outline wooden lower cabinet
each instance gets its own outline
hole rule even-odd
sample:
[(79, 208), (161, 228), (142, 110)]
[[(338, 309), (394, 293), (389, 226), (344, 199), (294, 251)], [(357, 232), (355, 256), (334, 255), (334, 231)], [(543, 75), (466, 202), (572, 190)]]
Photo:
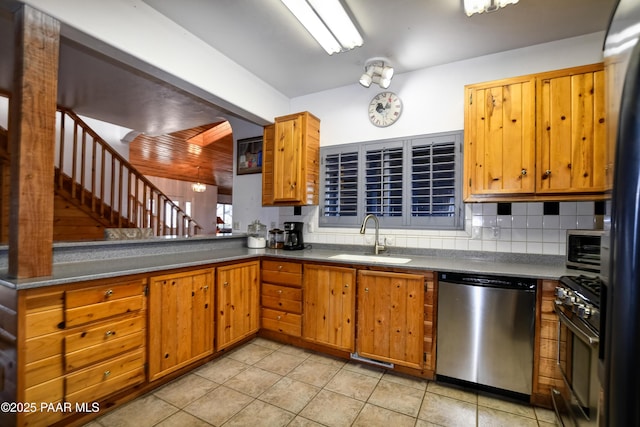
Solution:
[(257, 332), (260, 326), (260, 261), (251, 261), (217, 268), (216, 287), (216, 349), (221, 350)]
[(558, 346), (566, 346), (566, 337), (562, 337), (558, 343), (558, 318), (553, 308), (555, 297), (555, 289), (558, 285), (558, 281), (550, 280), (540, 280), (538, 286), (536, 330), (534, 352), (534, 363), (533, 386), (531, 402), (537, 405), (551, 407), (551, 387), (562, 391), (565, 386), (557, 362)]
[(303, 279), (303, 338), (308, 341), (340, 350), (352, 352), (355, 350), (355, 295), (356, 269), (322, 265), (305, 264)]
[(424, 360), (424, 301), (425, 279), (423, 275), (361, 270), (358, 273), (357, 318), (357, 334), (356, 347), (358, 355), (373, 359), (418, 369), (422, 368)]
[(23, 332), (24, 343), (18, 347), (18, 377), (17, 402), (32, 402), (59, 405), (67, 404), (70, 410), (45, 411), (23, 412), (17, 414), (16, 425), (47, 426), (60, 421), (74, 413), (77, 403), (79, 407), (99, 401), (107, 396), (145, 382), (146, 347), (146, 315), (147, 299), (145, 295), (146, 278), (121, 278), (21, 291), (18, 297), (19, 305), (23, 310), (18, 319), (18, 326)]
[(214, 352), (214, 317), (213, 310), (214, 268), (198, 270), (157, 276), (150, 278), (149, 304), (149, 380), (153, 381), (169, 373), (177, 370)]
[(300, 338), (302, 332), (302, 264), (291, 262), (268, 260), (264, 260), (262, 264), (261, 303), (261, 328)]

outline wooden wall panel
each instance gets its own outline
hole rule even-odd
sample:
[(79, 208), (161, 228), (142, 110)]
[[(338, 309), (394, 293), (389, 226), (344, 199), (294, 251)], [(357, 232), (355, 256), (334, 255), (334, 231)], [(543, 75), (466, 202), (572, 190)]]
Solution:
[[(166, 135), (156, 136), (140, 135), (130, 143), (129, 162), (144, 175), (161, 177), (190, 182), (196, 182), (198, 178), (198, 165), (200, 168), (200, 182), (218, 186), (218, 193), (231, 195), (233, 179), (233, 138), (232, 133), (217, 134), (211, 130), (219, 126), (228, 126), (227, 121), (200, 126)], [(203, 134), (216, 135), (219, 139), (204, 145), (199, 136)]]

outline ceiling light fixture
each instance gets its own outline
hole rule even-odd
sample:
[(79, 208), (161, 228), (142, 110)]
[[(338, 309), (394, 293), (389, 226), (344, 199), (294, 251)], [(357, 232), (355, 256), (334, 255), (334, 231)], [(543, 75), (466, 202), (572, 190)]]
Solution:
[(464, 0), (464, 5), (465, 13), (470, 16), (476, 13), (491, 12), (495, 11), (510, 4), (516, 4), (520, 0)]
[(369, 59), (365, 65), (365, 72), (360, 76), (359, 83), (366, 88), (370, 87), (371, 83), (375, 83), (384, 89), (388, 88), (394, 73), (394, 69), (383, 59)]
[(353, 23), (339, 0), (281, 0), (307, 30), (325, 50), (329, 55), (346, 51), (362, 45), (363, 41), (362, 37)]
[(200, 182), (199, 171), (200, 173), (200, 168), (198, 165), (198, 182), (192, 184), (192, 191), (197, 193), (201, 193), (206, 191), (206, 186), (205, 184)]

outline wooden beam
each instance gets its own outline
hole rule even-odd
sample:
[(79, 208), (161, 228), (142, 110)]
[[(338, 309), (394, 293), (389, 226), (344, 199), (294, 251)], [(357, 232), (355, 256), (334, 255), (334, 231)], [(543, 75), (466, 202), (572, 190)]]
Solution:
[(11, 162), (11, 200), (9, 224), (9, 275), (18, 278), (49, 276), (52, 272), (53, 217), (55, 129), (60, 31), (60, 22), (27, 5), (23, 5), (13, 16), (16, 30), (14, 82), (10, 105), (9, 139)]

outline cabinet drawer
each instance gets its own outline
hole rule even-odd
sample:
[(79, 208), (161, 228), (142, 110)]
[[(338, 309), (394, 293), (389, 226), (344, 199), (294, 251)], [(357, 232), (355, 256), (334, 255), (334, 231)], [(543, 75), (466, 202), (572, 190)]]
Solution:
[(267, 261), (262, 261), (262, 281), (270, 283), (284, 284), (301, 287), (302, 281), (302, 265), (298, 263), (274, 261)]
[(271, 330), (298, 337), (301, 337), (302, 328), (301, 315), (265, 308), (261, 309), (262, 317), (262, 328)]
[(143, 306), (145, 280), (137, 280), (133, 282), (114, 283), (82, 289), (65, 292), (64, 303), (65, 326), (70, 327), (80, 325), (87, 322), (100, 320), (120, 314), (141, 310)]
[(74, 332), (65, 337), (64, 342), (65, 353), (70, 353), (81, 349), (100, 344), (140, 331), (144, 330), (144, 320), (142, 316), (134, 316), (123, 320), (103, 322), (99, 324), (91, 324), (91, 327), (82, 327), (76, 328)]
[(65, 368), (66, 372), (70, 372), (121, 354), (138, 348), (144, 346), (144, 331), (139, 331), (134, 333), (95, 345), (83, 348), (77, 351), (65, 353)]
[(302, 289), (273, 285), (266, 283), (262, 283), (262, 306), (270, 308), (292, 312), (300, 314), (302, 311)]
[(65, 380), (66, 400), (72, 402), (88, 402), (95, 401), (118, 390), (144, 381), (144, 364), (145, 362), (143, 349), (139, 349), (132, 352), (92, 367), (74, 373), (67, 376)]

